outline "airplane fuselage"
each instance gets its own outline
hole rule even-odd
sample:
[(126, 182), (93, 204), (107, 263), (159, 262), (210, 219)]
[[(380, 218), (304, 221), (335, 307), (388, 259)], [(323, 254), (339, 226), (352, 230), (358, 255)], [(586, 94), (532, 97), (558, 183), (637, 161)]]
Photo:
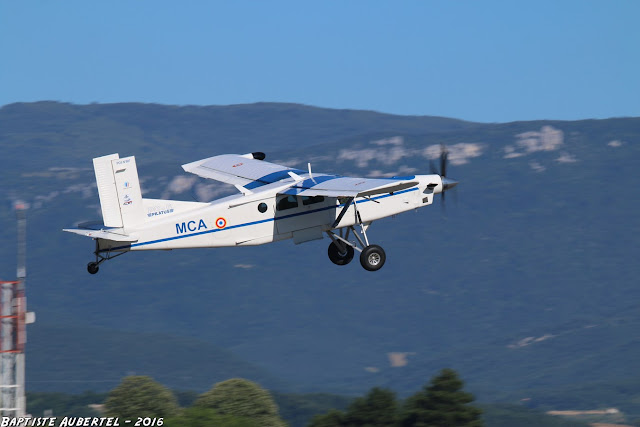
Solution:
[[(272, 194), (254, 198), (240, 194), (227, 197), (186, 210), (174, 209), (171, 201), (156, 201), (159, 207), (148, 211), (147, 215), (153, 216), (154, 221), (123, 231), (138, 241), (129, 243), (98, 239), (100, 252), (150, 250), (164, 250), (188, 248), (223, 247), (264, 244), (290, 238), (299, 243), (322, 238), (325, 231), (352, 226), (361, 222), (367, 225), (373, 221), (431, 204), (434, 195), (442, 190), (441, 176), (433, 174), (407, 178), (419, 183), (415, 186), (395, 192), (367, 197), (358, 197), (343, 214), (345, 199), (332, 197), (311, 197)], [(336, 218), (343, 213), (339, 223), (335, 224)], [(356, 210), (360, 216), (360, 222), (356, 216)]]

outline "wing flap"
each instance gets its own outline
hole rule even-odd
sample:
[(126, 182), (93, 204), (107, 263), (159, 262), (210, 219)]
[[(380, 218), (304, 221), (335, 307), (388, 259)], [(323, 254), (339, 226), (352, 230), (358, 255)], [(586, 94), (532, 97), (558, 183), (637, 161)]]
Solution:
[(376, 188), (366, 191), (359, 193), (358, 196), (366, 197), (379, 194), (386, 194), (404, 190), (413, 187), (419, 183), (416, 181), (410, 181), (408, 182), (400, 182), (393, 185), (385, 186)]
[(332, 177), (322, 182), (317, 183), (309, 182), (314, 180), (309, 179), (283, 192), (283, 194), (306, 196), (345, 197), (367, 197), (378, 194), (385, 194), (403, 190), (418, 185), (417, 181), (396, 180), (342, 177)]

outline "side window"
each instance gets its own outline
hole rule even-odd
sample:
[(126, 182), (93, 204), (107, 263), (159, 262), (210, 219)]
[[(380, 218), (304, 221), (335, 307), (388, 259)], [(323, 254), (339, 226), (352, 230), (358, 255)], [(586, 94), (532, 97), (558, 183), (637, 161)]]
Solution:
[(315, 196), (311, 197), (307, 196), (302, 196), (302, 202), (304, 206), (323, 202), (325, 197), (321, 196)]
[(278, 201), (276, 208), (279, 211), (290, 209), (298, 207), (297, 197), (292, 195), (283, 198)]

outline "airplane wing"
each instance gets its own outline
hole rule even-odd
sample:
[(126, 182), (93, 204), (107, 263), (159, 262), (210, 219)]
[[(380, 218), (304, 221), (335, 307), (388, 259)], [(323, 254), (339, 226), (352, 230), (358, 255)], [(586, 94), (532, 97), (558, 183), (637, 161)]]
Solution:
[(314, 176), (314, 179), (309, 178), (293, 186), (281, 194), (288, 194), (306, 196), (345, 197), (367, 197), (378, 194), (390, 193), (403, 190), (415, 186), (419, 182), (400, 178), (392, 179), (380, 179), (362, 178), (344, 177), (329, 175)]
[(184, 170), (202, 177), (216, 180), (234, 185), (245, 194), (251, 194), (254, 189), (281, 181), (286, 181), (292, 183), (289, 187), (281, 190), (277, 194), (286, 194), (306, 196), (344, 197), (367, 197), (378, 194), (391, 193), (415, 186), (419, 182), (413, 181), (413, 177), (384, 179), (342, 177), (337, 175), (317, 174), (310, 175), (304, 171), (252, 158), (248, 155), (227, 154), (216, 156), (183, 165)]
[(202, 177), (212, 179), (237, 186), (241, 186), (250, 190), (265, 185), (274, 183), (284, 179), (292, 178), (288, 172), (299, 173), (303, 173), (303, 171), (256, 159), (234, 154), (216, 156), (182, 165), (184, 170)]

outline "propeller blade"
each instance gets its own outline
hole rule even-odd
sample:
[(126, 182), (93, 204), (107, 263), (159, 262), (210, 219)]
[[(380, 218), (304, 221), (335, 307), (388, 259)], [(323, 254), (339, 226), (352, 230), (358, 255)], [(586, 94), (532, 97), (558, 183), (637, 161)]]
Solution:
[(440, 175), (444, 177), (446, 176), (446, 172), (448, 156), (448, 152), (445, 145), (443, 143), (441, 146), (440, 167)]
[[(455, 187), (458, 183), (458, 181), (452, 179), (446, 178), (447, 172), (448, 157), (449, 153), (446, 146), (443, 142), (441, 145), (441, 150), (439, 158), (439, 170), (437, 169), (435, 164), (433, 160), (429, 160), (430, 173), (440, 175), (442, 182), (442, 190), (440, 194), (442, 202), (442, 208), (445, 209), (445, 204), (446, 196), (445, 192)], [(457, 194), (455, 198), (457, 204)]]
[(435, 165), (432, 160), (429, 162), (430, 170), (430, 174), (434, 174), (439, 175), (438, 171)]

